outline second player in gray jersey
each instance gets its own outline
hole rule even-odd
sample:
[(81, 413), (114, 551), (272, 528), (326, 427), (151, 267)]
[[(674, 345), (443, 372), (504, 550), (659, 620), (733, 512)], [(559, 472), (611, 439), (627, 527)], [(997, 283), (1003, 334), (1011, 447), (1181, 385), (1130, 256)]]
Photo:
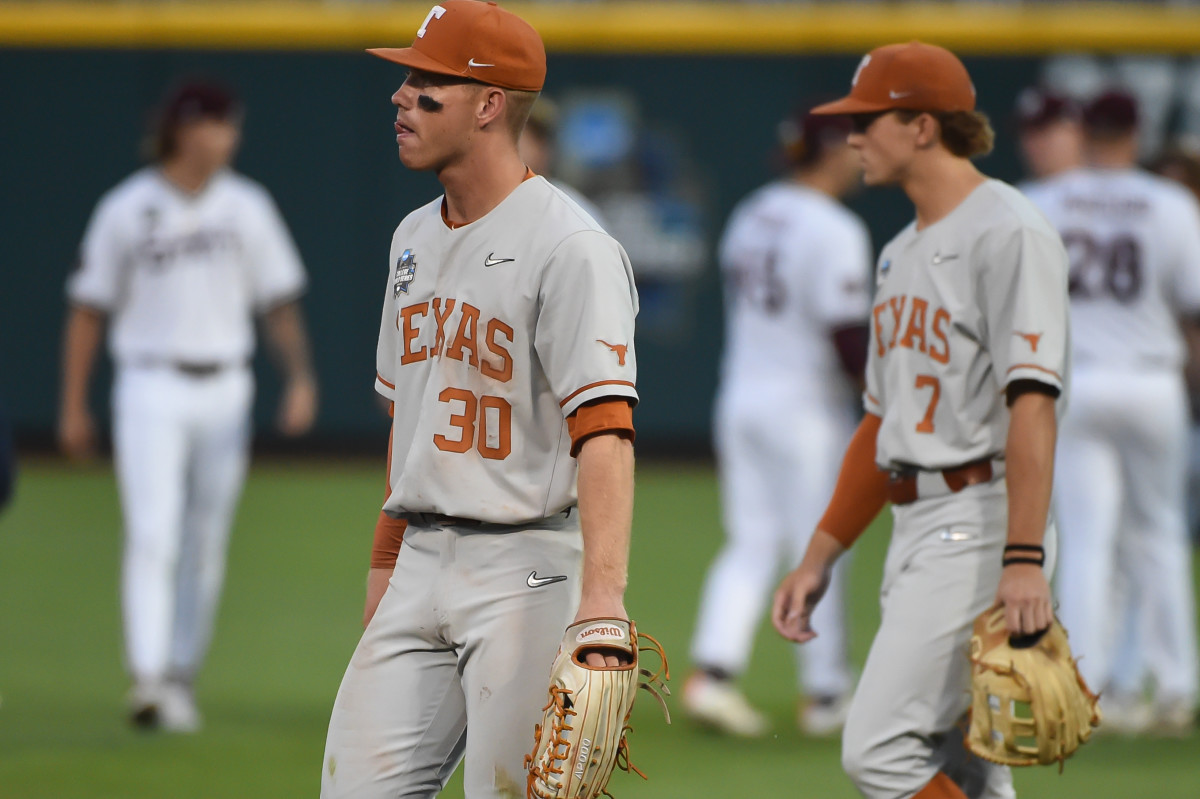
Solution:
[[(748, 663), (754, 635), (781, 566), (797, 564), (836, 480), (837, 464), (854, 428), (853, 399), (861, 385), (866, 352), (871, 246), (865, 224), (838, 201), (859, 181), (858, 157), (845, 142), (850, 126), (845, 118), (798, 114), (781, 125), (781, 142), (790, 174), (755, 191), (734, 209), (718, 253), (725, 284), (726, 335), (714, 421), (726, 542), (707, 575), (692, 650), (696, 670), (684, 686), (684, 706), (696, 720), (733, 734), (753, 736), (767, 732), (767, 719), (750, 705), (734, 683)], [(800, 728), (813, 735), (836, 733), (841, 727), (853, 682), (848, 662), (841, 563), (818, 620), (826, 635), (797, 652), (805, 701), (799, 715)]]
[(772, 620), (783, 635), (800, 643), (814, 638), (813, 611), (828, 586), (834, 563), (890, 498), (894, 522), (881, 593), (882, 619), (858, 685), (843, 734), (842, 765), (868, 799), (1014, 797), (1010, 771), (966, 753), (960, 726), (969, 704), (968, 646), (974, 617), (996, 604), (1004, 607), (1008, 628), (1015, 634), (1044, 630), (1054, 617), (1046, 571), (1053, 557), (1048, 522), (1057, 419), (1068, 380), (1067, 261), (1059, 236), (1032, 204), (1012, 188), (982, 175), (969, 160), (992, 149), (992, 133), (986, 118), (975, 111), (975, 92), (963, 63), (945, 49), (915, 42), (879, 48), (861, 60), (848, 97), (813, 111), (850, 115), (855, 129), (849, 143), (859, 152), (867, 185), (899, 185), (913, 203), (917, 218), (884, 247), (879, 260), (865, 396), (866, 415), (847, 450), (837, 487), (800, 566), (786, 578), (777, 593)]
[[(1057, 586), (1063, 624), (1072, 632), (1072, 647), (1087, 683), (1101, 688), (1107, 724), (1127, 733), (1151, 729), (1168, 734), (1187, 735), (1194, 722), (1198, 683), (1194, 593), (1185, 515), (1188, 410), (1183, 374), (1187, 351), (1180, 324), (1194, 337), (1200, 316), (1200, 212), (1193, 197), (1182, 187), (1138, 168), (1137, 106), (1132, 96), (1112, 91), (1089, 102), (1083, 113), (1087, 164), (1030, 188), (1029, 195), (1061, 233), (1071, 260), (1070, 287), (1075, 372), (1071, 412), (1063, 421), (1056, 473), (1056, 499), (1061, 520), (1063, 562)], [(1132, 671), (1121, 663), (1128, 643), (1117, 634), (1123, 624), (1132, 626), (1140, 660)], [(1156, 696), (1152, 704), (1141, 702), (1145, 671), (1153, 680)], [(1113, 591), (1120, 576), (1130, 581), (1127, 590)]]
[[(322, 797), (435, 797), (463, 759), (466, 797), (481, 799), (525, 793), (524, 759), (544, 704), (550, 667), (564, 630), (574, 619), (625, 618), (624, 599), (633, 496), (632, 405), (637, 401), (633, 336), (637, 301), (630, 264), (621, 246), (565, 195), (528, 169), (518, 156), (517, 139), (546, 76), (545, 52), (540, 37), (528, 24), (498, 6), (469, 0), (446, 0), (429, 11), (411, 48), (374, 50), (377, 55), (411, 68), (394, 97), (399, 158), (409, 169), (434, 171), (446, 194), (407, 216), (393, 235), (378, 351), (376, 389), (394, 404), (388, 489), (370, 572), (366, 628), (333, 704), (322, 774)], [(618, 666), (617, 658), (592, 652), (600, 666)]]

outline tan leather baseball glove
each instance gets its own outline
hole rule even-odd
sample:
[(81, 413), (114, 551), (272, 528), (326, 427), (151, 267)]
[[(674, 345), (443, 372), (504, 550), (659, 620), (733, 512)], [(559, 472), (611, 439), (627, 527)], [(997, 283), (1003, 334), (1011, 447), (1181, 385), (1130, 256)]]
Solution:
[(972, 666), (972, 702), (966, 744), (975, 755), (996, 763), (1013, 766), (1059, 763), (1061, 771), (1063, 762), (1088, 738), (1101, 721), (1096, 696), (1089, 690), (1071, 656), (1066, 632), (1056, 619), (1045, 632), (1029, 640), (1009, 639), (1003, 608), (995, 608), (980, 615), (974, 623), (970, 654)]
[[(626, 735), (630, 731), (629, 718), (638, 687), (646, 689), (658, 700), (670, 722), (663, 694), (670, 695), (663, 681), (670, 678), (662, 646), (650, 636), (639, 636), (632, 622), (616, 619), (590, 619), (568, 627), (552, 668), (548, 700), (541, 723), (535, 726), (533, 751), (524, 759), (527, 771), (527, 799), (589, 799), (609, 795), (605, 788), (615, 767), (645, 776), (630, 763)], [(618, 655), (623, 665), (601, 669), (588, 666), (584, 658), (589, 650)], [(639, 652), (655, 652), (662, 663), (657, 671), (639, 668)]]

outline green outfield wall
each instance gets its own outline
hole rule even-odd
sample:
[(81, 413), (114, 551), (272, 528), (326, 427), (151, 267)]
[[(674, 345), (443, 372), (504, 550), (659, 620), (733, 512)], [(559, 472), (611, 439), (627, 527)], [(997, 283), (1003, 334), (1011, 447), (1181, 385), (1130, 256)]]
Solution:
[[(241, 90), (248, 110), (239, 168), (271, 189), (297, 240), (312, 278), (306, 304), (322, 391), (318, 437), (351, 444), (380, 437), (387, 426), (372, 390), (375, 346), (391, 231), (405, 213), (440, 193), (433, 177), (407, 173), (396, 160), (389, 98), (401, 79), (401, 69), (361, 53), (361, 46), (405, 44), (427, 9), (426, 3), (357, 8), (246, 3), (232, 6), (7, 4), (0, 7), (1, 223), (7, 256), (0, 285), (0, 398), (10, 409), (21, 441), (48, 440), (55, 420), (64, 282), (90, 211), (99, 195), (137, 167), (145, 117), (167, 85), (183, 74), (204, 73), (222, 78)], [(709, 251), (733, 202), (771, 176), (770, 155), (775, 125), (799, 98), (843, 93), (860, 53), (874, 44), (918, 35), (960, 47), (977, 85), (981, 107), (997, 121), (998, 148), (981, 166), (999, 178), (1019, 177), (1008, 120), (1016, 92), (1036, 79), (1041, 56), (1054, 45), (1055, 14), (966, 16), (919, 7), (898, 15), (863, 6), (835, 14), (823, 8), (765, 10), (738, 6), (619, 5), (524, 7), (544, 31), (550, 52), (547, 94), (616, 88), (635, 101), (646, 127), (665, 132), (689, 173)], [(662, 315), (653, 309), (639, 340), (640, 442), (651, 447), (706, 447), (721, 338), (720, 288), (708, 257)], [(1105, 20), (1077, 26), (1078, 45), (1108, 50), (1151, 46), (1170, 53), (1200, 47), (1200, 18), (1193, 13), (1172, 15), (1115, 10)], [(862, 193), (851, 202), (870, 224), (877, 247), (908, 220), (907, 206), (897, 191)], [(264, 367), (257, 413), (261, 427), (268, 426), (278, 385)], [(108, 384), (104, 373), (96, 382), (95, 407), (104, 413)], [(1016, 45), (1015, 30), (1031, 21), (1043, 23)]]

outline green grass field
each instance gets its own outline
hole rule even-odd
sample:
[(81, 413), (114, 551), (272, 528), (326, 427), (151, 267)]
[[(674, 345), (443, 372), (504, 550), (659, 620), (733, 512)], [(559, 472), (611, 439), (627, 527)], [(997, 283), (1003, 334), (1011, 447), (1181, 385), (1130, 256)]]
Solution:
[[(0, 520), (0, 792), (3, 799), (316, 797), (326, 724), (338, 682), (358, 636), (363, 580), (382, 479), (377, 464), (261, 465), (254, 470), (245, 492), (232, 543), (226, 591), (212, 653), (198, 687), (207, 726), (197, 736), (179, 737), (136, 734), (125, 724), (117, 597), (119, 522), (114, 480), (108, 468), (67, 469), (48, 462), (25, 465), (16, 502)], [(840, 770), (837, 742), (807, 740), (794, 730), (795, 686), (790, 647), (763, 627), (746, 685), (750, 698), (772, 715), (776, 733), (763, 741), (731, 741), (691, 727), (680, 711), (669, 728), (648, 701), (636, 709), (631, 743), (635, 763), (650, 775), (650, 782), (619, 773), (610, 787), (619, 799), (776, 796), (847, 799), (858, 796)], [(640, 469), (629, 607), (643, 629), (659, 637), (670, 654), (677, 688), (688, 670), (687, 651), (702, 573), (720, 541), (715, 482), (709, 469), (647, 464)], [(1061, 777), (1053, 768), (1021, 771), (1017, 776), (1020, 797), (1197, 799), (1200, 795), (1200, 736), (1185, 740), (1095, 740), (1070, 761)], [(876, 594), (887, 535), (881, 525), (860, 542), (853, 568), (854, 658), (861, 663), (878, 617)], [(442, 795), (462, 797), (457, 778)]]

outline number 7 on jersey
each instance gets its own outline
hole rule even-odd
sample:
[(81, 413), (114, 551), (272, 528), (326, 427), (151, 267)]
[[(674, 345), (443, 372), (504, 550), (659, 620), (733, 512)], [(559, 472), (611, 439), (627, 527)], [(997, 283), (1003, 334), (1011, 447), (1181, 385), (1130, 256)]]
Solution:
[(917, 433), (933, 434), (935, 429), (933, 420), (940, 397), (941, 391), (939, 378), (932, 375), (921, 374), (916, 376), (915, 386), (917, 390), (928, 388), (933, 389), (923, 418), (915, 427)]

